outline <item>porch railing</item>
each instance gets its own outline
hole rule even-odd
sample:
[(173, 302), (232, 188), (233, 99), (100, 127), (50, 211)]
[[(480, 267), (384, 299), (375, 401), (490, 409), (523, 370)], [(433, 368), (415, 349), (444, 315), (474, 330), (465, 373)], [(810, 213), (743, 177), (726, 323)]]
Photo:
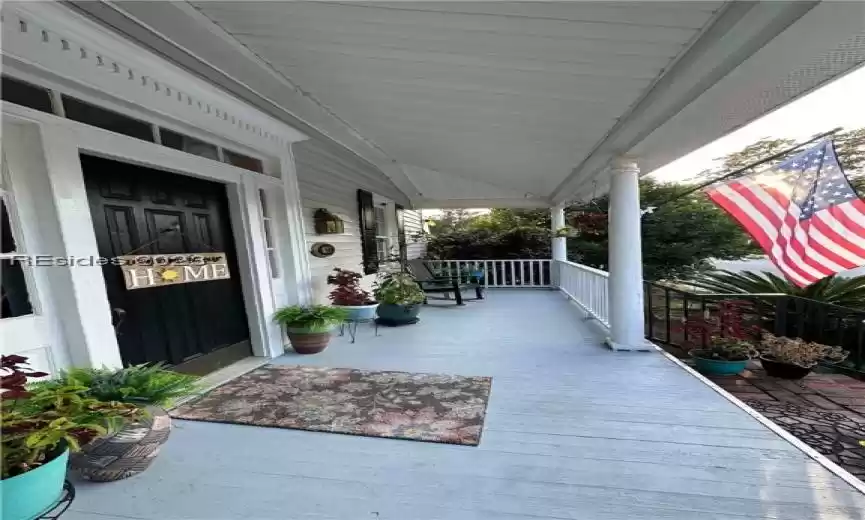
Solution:
[(609, 273), (598, 269), (568, 261), (556, 261), (556, 271), (559, 289), (586, 312), (590, 316), (596, 319), (605, 326), (609, 328), (609, 310), (608, 287)]
[[(722, 324), (724, 318), (721, 308), (724, 302), (736, 302), (744, 325), (771, 332), (776, 335), (802, 339), (833, 346), (840, 346), (849, 352), (848, 360), (839, 365), (833, 365), (833, 369), (852, 373), (860, 377), (865, 374), (865, 311), (858, 310), (785, 294), (709, 294), (686, 291), (646, 282), (644, 287), (645, 313), (645, 327), (647, 338), (653, 341), (680, 348), (683, 355), (688, 349), (704, 346), (708, 339), (699, 324), (707, 320)], [(690, 327), (689, 323), (698, 324), (695, 328)]]
[(426, 263), (435, 271), (447, 276), (459, 276), (461, 281), (466, 283), (480, 279), (486, 287), (501, 288), (544, 288), (553, 287), (551, 268), (552, 261), (548, 259), (512, 259), (490, 260), (430, 260)]
[[(722, 300), (735, 300), (748, 303), (744, 312), (750, 322), (764, 330), (789, 337), (796, 337), (829, 345), (839, 345), (850, 353), (847, 363), (834, 368), (865, 376), (865, 311), (842, 307), (804, 298), (780, 294), (708, 294), (645, 282), (644, 287), (645, 330), (648, 340), (681, 348), (683, 352), (700, 345), (706, 338), (700, 337), (697, 344), (686, 324), (692, 318), (719, 318)], [(432, 260), (427, 262), (432, 269), (448, 276), (459, 276), (463, 283), (481, 281), (488, 287), (557, 288), (603, 326), (609, 327), (609, 272), (568, 261), (554, 261), (546, 259), (512, 259), (486, 260)]]
[[(721, 302), (734, 300), (738, 302), (748, 323), (775, 334), (841, 347), (849, 352), (849, 358), (842, 364), (833, 366), (834, 370), (849, 373), (860, 378), (865, 376), (865, 311), (843, 307), (822, 302), (783, 294), (710, 294), (658, 285), (646, 282), (644, 286), (645, 329), (647, 339), (681, 349), (683, 354), (689, 349), (702, 346), (707, 339), (704, 334), (696, 338), (687, 323), (721, 319)], [(553, 271), (553, 279), (559, 290), (605, 327), (609, 327), (608, 272), (568, 261), (555, 261)]]

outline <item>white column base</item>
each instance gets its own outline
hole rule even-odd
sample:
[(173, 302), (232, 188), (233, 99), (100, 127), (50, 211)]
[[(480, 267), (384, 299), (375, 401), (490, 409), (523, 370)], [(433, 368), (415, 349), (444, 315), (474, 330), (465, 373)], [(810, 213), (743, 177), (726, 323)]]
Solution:
[(642, 344), (632, 345), (627, 345), (614, 342), (609, 336), (604, 341), (605, 346), (616, 352), (650, 352), (654, 350), (653, 345), (647, 341), (643, 342)]

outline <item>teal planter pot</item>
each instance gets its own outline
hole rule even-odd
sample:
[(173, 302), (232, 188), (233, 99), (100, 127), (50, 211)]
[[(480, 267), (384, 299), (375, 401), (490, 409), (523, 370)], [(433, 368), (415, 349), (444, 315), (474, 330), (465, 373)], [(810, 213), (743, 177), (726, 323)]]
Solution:
[(48, 510), (60, 499), (63, 489), (69, 455), (69, 450), (65, 449), (61, 454), (49, 462), (31, 471), (8, 479), (0, 480), (0, 497), (2, 497), (2, 520), (32, 520)]
[(694, 357), (696, 368), (700, 373), (708, 375), (735, 375), (745, 370), (748, 360), (736, 361), (731, 361), (707, 359)]
[(417, 323), (418, 319), (418, 315), (421, 308), (421, 304), (402, 305), (392, 304), (380, 304), (377, 310), (379, 318), (379, 322), (386, 325), (395, 326)]

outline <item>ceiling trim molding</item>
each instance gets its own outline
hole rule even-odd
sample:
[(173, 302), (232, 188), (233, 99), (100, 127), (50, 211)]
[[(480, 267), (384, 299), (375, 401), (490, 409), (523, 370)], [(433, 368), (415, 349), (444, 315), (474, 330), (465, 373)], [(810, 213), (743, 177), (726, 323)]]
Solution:
[(728, 4), (712, 23), (618, 124), (597, 144), (593, 150), (550, 195), (553, 202), (560, 203), (571, 199), (588, 180), (602, 171), (613, 157), (627, 152), (688, 105), (782, 32), (816, 6), (820, 2), (736, 2)]
[[(74, 9), (96, 20), (155, 53), (231, 93), (267, 114), (296, 128), (307, 135), (330, 140), (380, 171), (411, 201), (421, 195), (395, 160), (360, 135), (299, 87), (280, 74), (212, 21), (186, 2), (104, 2), (76, 1), (64, 3)], [(154, 28), (146, 17), (158, 20), (160, 31)], [(218, 57), (220, 66), (215, 65)]]
[(33, 75), (49, 76), (74, 86), (93, 91), (126, 105), (141, 107), (173, 122), (177, 126), (203, 130), (213, 135), (268, 153), (279, 155), (293, 142), (304, 140), (308, 137), (289, 125), (253, 108), (207, 83), (145, 51), (92, 21), (54, 3), (32, 2), (4, 5), (2, 23), (4, 60), (7, 64), (16, 63), (33, 71)]
[(523, 208), (527, 209), (546, 208), (554, 206), (549, 199), (543, 198), (529, 198), (497, 199), (493, 198), (487, 199), (426, 199), (423, 198), (413, 201), (413, 209), (461, 209), (484, 208)]

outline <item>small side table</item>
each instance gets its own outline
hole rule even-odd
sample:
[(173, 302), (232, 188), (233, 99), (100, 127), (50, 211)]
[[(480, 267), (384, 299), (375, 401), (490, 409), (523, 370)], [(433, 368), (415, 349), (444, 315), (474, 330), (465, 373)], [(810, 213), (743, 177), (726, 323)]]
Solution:
[(354, 319), (346, 320), (340, 324), (340, 331), (339, 335), (340, 337), (344, 336), (346, 327), (347, 329), (353, 345), (355, 343), (358, 324), (363, 323), (373, 323), (375, 330), (374, 336), (378, 337), (378, 321), (374, 318), (367, 319)]

